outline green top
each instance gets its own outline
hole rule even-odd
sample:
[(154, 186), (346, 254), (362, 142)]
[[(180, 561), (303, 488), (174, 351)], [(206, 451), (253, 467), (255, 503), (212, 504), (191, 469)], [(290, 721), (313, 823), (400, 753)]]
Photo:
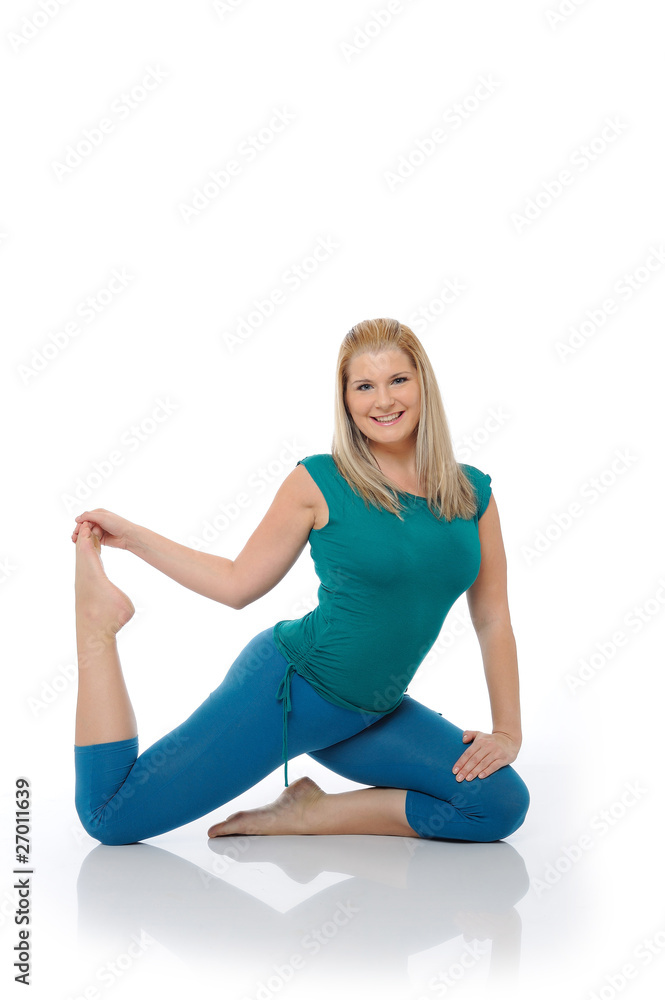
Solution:
[(283, 756), (287, 786), (287, 714), (290, 709), (290, 681), (293, 670), (309, 681), (318, 694), (334, 704), (357, 712), (384, 713), (397, 708), (411, 679), (436, 640), (450, 607), (475, 581), (481, 561), (478, 522), (489, 502), (491, 477), (472, 466), (459, 463), (474, 488), (478, 500), (477, 513), (472, 519), (438, 519), (428, 508), (426, 498), (399, 491), (399, 500), (404, 504), (403, 521), (389, 511), (364, 502), (340, 474), (330, 453), (319, 453), (300, 460), (319, 487), (327, 503), (330, 518), (324, 527), (310, 532), (309, 541), (315, 571), (320, 581), (317, 607), (299, 619), (278, 621), (273, 628), (274, 642), (289, 663), (275, 698), (284, 702)]

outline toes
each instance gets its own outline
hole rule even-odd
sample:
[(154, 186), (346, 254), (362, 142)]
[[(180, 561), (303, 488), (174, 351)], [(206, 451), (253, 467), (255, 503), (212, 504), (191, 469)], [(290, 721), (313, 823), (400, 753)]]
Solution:
[(229, 827), (223, 823), (215, 826), (208, 832), (208, 836), (211, 838), (226, 836), (230, 836), (238, 833), (239, 831), (227, 828)]
[(235, 820), (240, 817), (240, 813), (234, 813), (232, 816), (210, 828), (207, 835), (212, 838), (217, 836), (228, 835), (239, 831), (232, 829)]
[(101, 548), (100, 537), (96, 530), (98, 526), (94, 526), (89, 522), (85, 521), (80, 524), (78, 528), (78, 538), (82, 541), (92, 540), (94, 546), (98, 551)]

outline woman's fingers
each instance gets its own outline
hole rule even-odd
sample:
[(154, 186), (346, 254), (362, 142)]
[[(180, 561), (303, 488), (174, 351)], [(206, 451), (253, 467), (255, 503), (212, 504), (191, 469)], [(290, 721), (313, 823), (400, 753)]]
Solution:
[(120, 536), (124, 521), (105, 509), (97, 508), (97, 509), (83, 512), (75, 517), (75, 526), (72, 538), (76, 540), (80, 526), (87, 522), (93, 535), (101, 542), (105, 544), (116, 544)]
[[(476, 756), (479, 749), (479, 745), (475, 738), (481, 734), (477, 731), (466, 730), (463, 734), (463, 741), (470, 737), (474, 738), (474, 742), (468, 748), (460, 757), (453, 767), (453, 773), (458, 774), (458, 780), (462, 780), (468, 771), (468, 766), (472, 758)], [(460, 775), (463, 770), (464, 774)]]
[(104, 515), (109, 515), (110, 512), (101, 508), (90, 511), (85, 511), (75, 517), (78, 527), (85, 521), (89, 521), (93, 525), (98, 525), (106, 519)]
[(473, 777), (482, 770), (488, 754), (486, 749), (479, 747), (474, 754), (468, 757), (462, 756), (453, 769), (455, 774), (455, 768), (458, 768), (456, 775), (458, 782)]
[(72, 541), (76, 542), (80, 528), (83, 523), (88, 522), (92, 534), (94, 534), (101, 541), (104, 534), (104, 530), (94, 518), (94, 512), (85, 512), (85, 514), (79, 515), (75, 518), (76, 523), (72, 534)]
[(475, 777), (485, 777), (504, 764), (499, 755), (488, 752), (481, 760), (474, 764), (471, 770), (466, 773), (466, 780), (471, 780)]
[(465, 731), (465, 736), (474, 735), (474, 742), (460, 757), (452, 769), (458, 781), (471, 780), (475, 777), (485, 777), (497, 770), (514, 759), (500, 741), (492, 734), (487, 734), (474, 731)]

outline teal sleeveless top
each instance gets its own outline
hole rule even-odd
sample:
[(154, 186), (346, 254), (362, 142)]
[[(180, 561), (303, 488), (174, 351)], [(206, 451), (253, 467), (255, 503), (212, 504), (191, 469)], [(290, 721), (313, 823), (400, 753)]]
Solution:
[(403, 521), (389, 511), (366, 504), (341, 475), (330, 453), (318, 453), (300, 460), (321, 490), (329, 510), (328, 524), (309, 533), (310, 552), (319, 581), (317, 607), (299, 619), (278, 621), (273, 628), (273, 639), (288, 665), (275, 697), (283, 703), (283, 757), (286, 787), (288, 783), (287, 760), (287, 715), (291, 708), (290, 685), (293, 670), (307, 680), (322, 698), (354, 712), (386, 714), (398, 707), (417, 669), (437, 639), (447, 613), (460, 595), (472, 585), (479, 571), (481, 557), (477, 523), (490, 501), (491, 477), (473, 466), (459, 463), (476, 492), (477, 511), (473, 519), (438, 519), (428, 508), (426, 498), (399, 491)]

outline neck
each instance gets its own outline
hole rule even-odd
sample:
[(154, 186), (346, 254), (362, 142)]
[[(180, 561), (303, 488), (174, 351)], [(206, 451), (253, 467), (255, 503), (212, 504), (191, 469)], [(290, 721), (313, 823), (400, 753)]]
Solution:
[(395, 445), (382, 446), (372, 442), (368, 447), (380, 469), (385, 475), (391, 475), (391, 471), (404, 476), (416, 478), (415, 446), (409, 442), (401, 442)]

